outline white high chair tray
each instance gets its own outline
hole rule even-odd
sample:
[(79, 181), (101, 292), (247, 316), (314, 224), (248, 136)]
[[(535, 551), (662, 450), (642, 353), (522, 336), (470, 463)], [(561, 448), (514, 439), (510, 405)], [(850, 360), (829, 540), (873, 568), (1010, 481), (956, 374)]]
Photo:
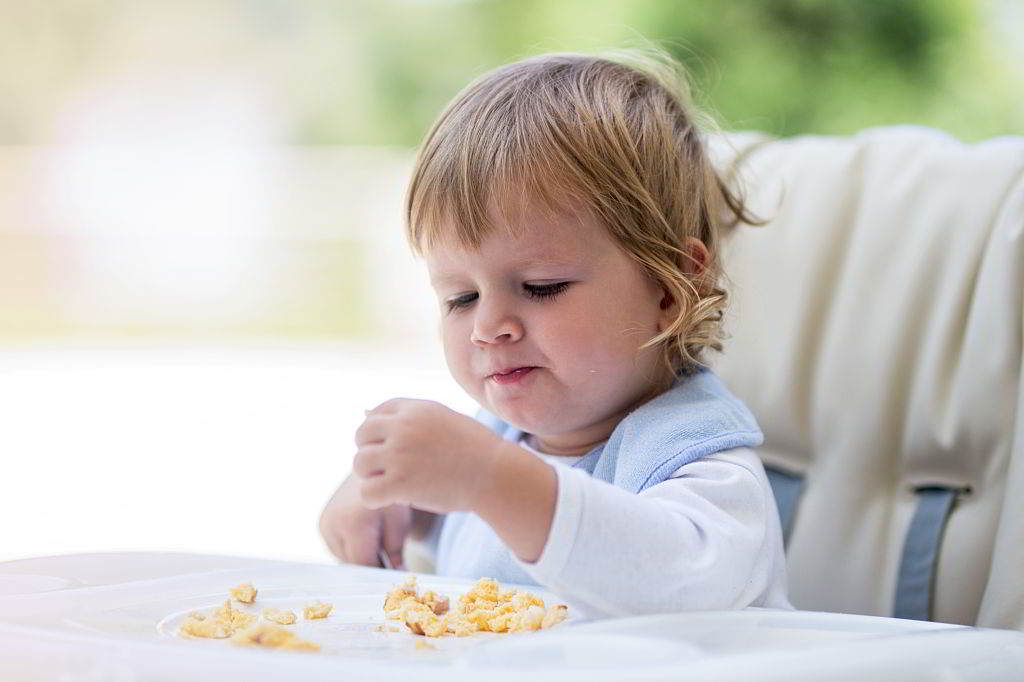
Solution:
[[(185, 554), (115, 553), (49, 557), (0, 564), (0, 680), (310, 680), (524, 680), (718, 680), (915, 679), (1005, 680), (1024, 676), (1024, 633), (863, 616), (753, 609), (743, 611), (676, 614), (585, 622), (577, 616), (549, 631), (512, 635), (480, 634), (466, 638), (421, 638), (405, 631), (389, 632), (382, 610), (383, 596), (406, 574), (378, 569)], [(301, 614), (303, 606), (315, 600), (333, 602), (334, 609), (325, 621), (298, 621), (291, 629), (322, 646), (321, 653), (277, 651), (235, 646), (225, 641), (184, 638), (176, 632), (187, 612), (216, 608), (227, 599), (230, 587), (249, 581), (259, 589), (256, 604), (237, 607), (257, 613), (264, 607), (287, 608)], [(420, 586), (453, 597), (469, 589), (473, 582), (419, 575)], [(549, 604), (560, 600), (539, 590), (530, 589)], [(434, 648), (416, 647), (427, 640)]]

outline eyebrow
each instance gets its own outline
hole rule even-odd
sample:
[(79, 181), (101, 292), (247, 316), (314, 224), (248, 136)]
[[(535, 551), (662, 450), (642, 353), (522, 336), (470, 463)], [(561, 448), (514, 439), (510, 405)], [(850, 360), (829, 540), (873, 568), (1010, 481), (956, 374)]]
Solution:
[[(524, 267), (573, 267), (578, 265), (580, 261), (559, 258), (543, 257), (536, 258), (519, 258), (513, 261), (508, 265), (511, 270), (520, 269)], [(433, 284), (441, 284), (460, 279), (459, 275), (450, 272), (442, 271), (436, 276), (429, 278)]]

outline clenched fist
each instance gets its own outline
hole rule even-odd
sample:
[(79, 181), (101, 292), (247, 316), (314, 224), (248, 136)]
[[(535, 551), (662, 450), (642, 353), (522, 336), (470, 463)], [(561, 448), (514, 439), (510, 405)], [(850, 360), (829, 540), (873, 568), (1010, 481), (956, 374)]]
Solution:
[(383, 403), (366, 413), (366, 418), (354, 435), (358, 449), (353, 462), (353, 473), (357, 476), (361, 503), (368, 509), (379, 509), (397, 505), (410, 505), (415, 508), (437, 513), (475, 510), (482, 490), (486, 487), (504, 442), (499, 436), (477, 421), (434, 401), (398, 398)]

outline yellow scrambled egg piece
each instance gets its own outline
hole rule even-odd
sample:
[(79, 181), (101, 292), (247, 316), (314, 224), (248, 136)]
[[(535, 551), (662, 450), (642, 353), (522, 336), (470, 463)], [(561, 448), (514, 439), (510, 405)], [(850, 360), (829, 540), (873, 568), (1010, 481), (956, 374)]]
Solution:
[(412, 633), (432, 637), (449, 635), (466, 636), (479, 632), (505, 633), (530, 631), (551, 628), (567, 618), (568, 608), (564, 603), (546, 608), (543, 600), (528, 592), (517, 590), (502, 591), (498, 581), (483, 577), (466, 593), (460, 596), (455, 610), (450, 612), (447, 598), (440, 597), (431, 591), (418, 595), (415, 576), (411, 576), (401, 585), (397, 586), (386, 595), (384, 608), (387, 618), (403, 621)]

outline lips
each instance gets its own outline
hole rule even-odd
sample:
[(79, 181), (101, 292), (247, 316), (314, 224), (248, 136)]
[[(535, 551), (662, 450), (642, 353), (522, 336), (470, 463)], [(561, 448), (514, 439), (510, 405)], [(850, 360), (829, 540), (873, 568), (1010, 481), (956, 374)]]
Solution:
[(498, 385), (509, 385), (516, 384), (524, 378), (532, 373), (535, 367), (523, 366), (504, 373), (497, 373), (490, 375), (490, 379)]
[(520, 369), (534, 369), (530, 366), (512, 366), (493, 372), (487, 376), (489, 377), (500, 376), (508, 375)]

